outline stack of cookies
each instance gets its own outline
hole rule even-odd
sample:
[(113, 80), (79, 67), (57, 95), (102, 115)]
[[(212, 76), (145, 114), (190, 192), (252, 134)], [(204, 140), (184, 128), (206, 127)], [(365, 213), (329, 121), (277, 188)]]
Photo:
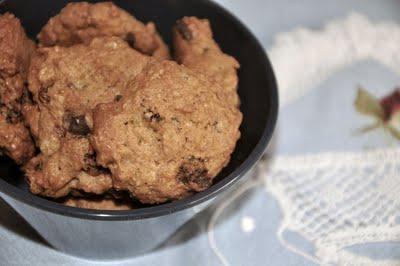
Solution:
[(82, 2), (68, 4), (58, 15), (50, 19), (38, 36), (38, 45), (28, 39), (18, 19), (8, 13), (0, 16), (0, 146), (5, 154), (21, 165), (32, 193), (58, 201), (70, 206), (95, 209), (122, 210), (134, 208), (137, 204), (158, 204), (184, 198), (211, 186), (215, 177), (227, 164), (240, 136), (239, 127), (242, 121), (237, 90), (239, 64), (234, 58), (223, 53), (214, 40), (209, 22), (195, 17), (185, 17), (178, 21), (173, 29), (173, 57), (152, 22), (144, 24), (110, 2), (92, 4)]

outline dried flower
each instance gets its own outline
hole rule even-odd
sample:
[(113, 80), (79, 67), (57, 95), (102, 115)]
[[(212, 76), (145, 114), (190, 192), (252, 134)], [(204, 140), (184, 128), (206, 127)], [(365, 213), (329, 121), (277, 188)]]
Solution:
[(380, 100), (371, 94), (366, 90), (359, 87), (356, 99), (354, 103), (356, 109), (359, 113), (373, 117), (376, 120), (375, 123), (363, 129), (364, 132), (377, 128), (382, 127), (387, 130), (396, 138), (400, 140), (400, 89), (396, 88), (391, 94), (385, 97)]

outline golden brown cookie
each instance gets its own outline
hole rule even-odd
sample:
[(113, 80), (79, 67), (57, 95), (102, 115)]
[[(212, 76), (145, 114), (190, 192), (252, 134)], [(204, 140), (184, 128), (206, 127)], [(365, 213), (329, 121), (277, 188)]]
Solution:
[(65, 46), (69, 46), (79, 43), (89, 43), (94, 37), (111, 36), (116, 36), (124, 39), (134, 48), (143, 53), (161, 59), (169, 59), (169, 53), (168, 48), (157, 32), (154, 23), (150, 22), (145, 25), (127, 12), (119, 8), (111, 2), (104, 2), (93, 4), (85, 2), (70, 3), (56, 16), (50, 19), (38, 36), (41, 46), (52, 46), (56, 45)]
[(219, 84), (225, 92), (229, 102), (238, 107), (240, 102), (237, 92), (238, 79), (237, 72), (239, 64), (234, 58), (222, 52), (218, 45), (214, 40), (209, 21), (205, 19), (199, 19), (195, 17), (185, 17), (179, 20), (174, 28), (174, 53), (175, 58), (179, 63), (184, 65), (191, 69), (202, 73)]
[(86, 209), (101, 210), (129, 210), (133, 209), (133, 208), (132, 204), (127, 203), (127, 202), (115, 199), (102, 197), (100, 198), (87, 198), (71, 197), (66, 200), (66, 201), (62, 203), (67, 206)]
[(22, 164), (33, 156), (35, 151), (34, 145), (29, 133), (22, 120), (21, 109), (21, 103), (26, 90), (26, 83), (27, 73), (31, 57), (35, 49), (34, 43), (28, 39), (18, 19), (12, 14), (7, 13), (0, 16), (0, 148), (18, 164)]
[(242, 116), (239, 110), (227, 102), (222, 88), (201, 74), (192, 71), (171, 61), (149, 63), (130, 85), (130, 92), (119, 101), (100, 105), (95, 109), (93, 134), (91, 138), (93, 146), (97, 153), (97, 162), (111, 170), (115, 190), (126, 190), (143, 203), (160, 203), (170, 200), (180, 199), (193, 193), (208, 188), (212, 183), (213, 179), (228, 162), (240, 135), (239, 128)]
[(123, 93), (129, 83), (142, 69), (152, 59), (130, 48), (126, 42), (116, 37), (94, 38), (88, 45), (81, 44), (69, 47), (59, 47), (39, 48), (31, 64), (29, 76), (29, 89), (33, 96), (33, 103), (29, 106), (32, 115), (26, 119), (30, 126), (40, 149), (40, 154), (26, 165), (25, 171), (33, 193), (51, 197), (62, 197), (66, 195), (72, 190), (78, 190), (98, 194), (102, 194), (112, 187), (112, 181), (108, 171), (95, 163), (95, 154), (88, 140), (93, 128), (92, 110), (97, 104), (115, 101), (120, 101), (123, 97)]

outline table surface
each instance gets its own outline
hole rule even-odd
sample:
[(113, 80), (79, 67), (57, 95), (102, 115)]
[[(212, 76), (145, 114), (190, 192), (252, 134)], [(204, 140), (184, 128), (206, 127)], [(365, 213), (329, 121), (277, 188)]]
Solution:
[[(281, 107), (277, 130), (272, 143), (267, 151), (271, 156), (338, 151), (361, 151), (365, 146), (384, 147), (388, 145), (387, 141), (377, 133), (355, 137), (350, 133), (360, 122), (352, 107), (356, 86), (361, 83), (380, 95), (384, 94), (397, 85), (399, 80), (398, 75), (373, 60), (366, 60), (349, 66), (338, 71), (321, 82), (297, 100)], [(218, 249), (230, 265), (314, 265), (310, 261), (290, 251), (281, 245), (276, 236), (281, 220), (281, 210), (276, 199), (265, 190), (263, 186), (258, 186), (246, 193), (224, 210), (213, 230)], [(400, 0), (338, 0), (334, 1), (320, 0), (277, 1), (267, 0), (219, 0), (219, 2), (239, 17), (253, 32), (268, 51), (273, 48), (276, 35), (300, 27), (316, 30), (321, 29), (327, 22), (345, 17), (353, 12), (362, 14), (372, 21), (387, 21), (400, 22)], [(96, 265), (100, 262), (86, 261), (59, 253), (46, 245), (18, 215), (0, 201), (0, 265)], [(122, 261), (102, 262), (111, 265), (220, 265), (221, 263), (206, 234), (213, 208), (204, 212), (169, 239), (162, 248), (147, 255)], [(378, 259), (384, 256), (399, 258), (400, 247), (393, 244), (382, 245), (379, 251), (374, 247), (354, 251), (364, 253), (371, 257)], [(306, 243), (301, 243), (305, 250), (312, 248)], [(331, 123), (339, 119), (344, 121), (341, 123)], [(294, 236), (294, 241), (302, 242)]]

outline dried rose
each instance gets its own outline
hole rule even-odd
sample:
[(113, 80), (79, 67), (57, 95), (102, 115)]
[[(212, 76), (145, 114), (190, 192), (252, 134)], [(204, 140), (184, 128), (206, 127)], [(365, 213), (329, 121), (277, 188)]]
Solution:
[(366, 131), (380, 127), (382, 127), (389, 131), (394, 137), (400, 140), (400, 89), (396, 88), (391, 94), (385, 97), (380, 100), (378, 99), (363, 88), (359, 88), (356, 99), (354, 103), (356, 110), (362, 114), (370, 116), (375, 118), (375, 123), (367, 127), (362, 131)]

